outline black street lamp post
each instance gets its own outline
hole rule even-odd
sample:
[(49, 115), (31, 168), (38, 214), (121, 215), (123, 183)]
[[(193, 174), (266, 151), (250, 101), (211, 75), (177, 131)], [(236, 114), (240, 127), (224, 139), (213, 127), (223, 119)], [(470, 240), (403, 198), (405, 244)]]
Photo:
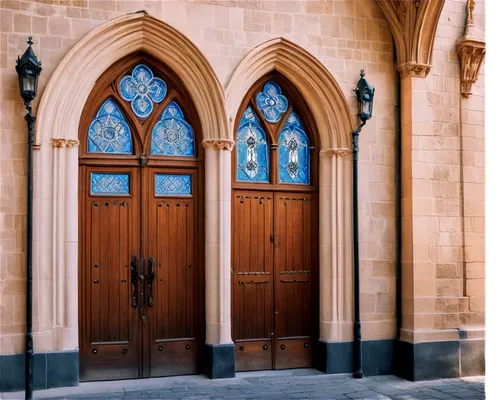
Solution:
[(365, 78), (365, 71), (361, 70), (360, 79), (355, 90), (358, 99), (359, 117), (362, 123), (356, 130), (352, 132), (353, 156), (353, 214), (354, 258), (354, 309), (355, 313), (354, 317), (355, 321), (354, 326), (354, 372), (353, 377), (358, 379), (363, 378), (362, 357), (362, 341), (360, 316), (359, 269), (359, 244), (358, 221), (358, 142), (359, 134), (368, 119), (372, 117), (373, 100), (375, 89), (369, 84)]
[(28, 127), (28, 182), (27, 233), (28, 237), (27, 246), (27, 286), (26, 319), (27, 329), (25, 355), (25, 398), (31, 400), (33, 395), (33, 353), (32, 320), (32, 230), (33, 188), (33, 150), (35, 117), (32, 112), (31, 102), (37, 95), (38, 78), (42, 69), (41, 64), (37, 59), (32, 49), (32, 37), (30, 36), (27, 42), (29, 46), (21, 58), (16, 59), (16, 70), (18, 74), (20, 94), (24, 101), (25, 106), (28, 112), (25, 116)]

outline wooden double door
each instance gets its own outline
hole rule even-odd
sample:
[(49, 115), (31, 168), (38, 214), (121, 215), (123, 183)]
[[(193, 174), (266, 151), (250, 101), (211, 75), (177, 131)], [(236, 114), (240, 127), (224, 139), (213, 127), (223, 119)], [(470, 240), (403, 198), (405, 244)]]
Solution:
[[(97, 167), (81, 166), (80, 171), (81, 192), (80, 285), (80, 381), (122, 379), (189, 374), (200, 372), (203, 311), (203, 233), (199, 194), (201, 186), (199, 168), (185, 169), (150, 167)], [(164, 194), (158, 184), (167, 185), (165, 179), (180, 179), (187, 185), (182, 195)]]
[(235, 342), (236, 371), (312, 367), (313, 347), (318, 334), (318, 240), (317, 195), (312, 193), (276, 192), (233, 190), (232, 277), (232, 335)]

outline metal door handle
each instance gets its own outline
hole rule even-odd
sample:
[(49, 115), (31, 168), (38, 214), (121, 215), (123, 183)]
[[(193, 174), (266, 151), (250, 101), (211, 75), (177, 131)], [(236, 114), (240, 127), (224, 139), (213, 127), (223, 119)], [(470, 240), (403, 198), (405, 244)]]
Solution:
[(148, 304), (151, 308), (153, 305), (153, 283), (155, 275), (154, 266), (154, 258), (150, 255), (149, 261), (148, 282)]
[(141, 318), (145, 327), (147, 319), (145, 312), (145, 292), (144, 288), (145, 272), (145, 261), (144, 256), (141, 256), (141, 268), (139, 277), (141, 281), (140, 290), (141, 290), (140, 295), (140, 310)]
[(131, 262), (131, 274), (132, 292), (131, 294), (132, 298), (132, 302), (131, 304), (133, 308), (137, 308), (137, 292), (138, 274), (137, 261), (137, 257), (133, 255)]

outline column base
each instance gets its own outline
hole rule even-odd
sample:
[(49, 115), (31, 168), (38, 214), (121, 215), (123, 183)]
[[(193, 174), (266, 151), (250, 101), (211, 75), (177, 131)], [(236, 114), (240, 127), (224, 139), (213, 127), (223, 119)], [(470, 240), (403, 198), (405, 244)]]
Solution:
[[(74, 386), (78, 386), (79, 382), (79, 351), (64, 351), (66, 352), (35, 353), (33, 359), (33, 386), (34, 390), (40, 390), (61, 387)], [(0, 355), (0, 392), (4, 392), (21, 391), (25, 389), (25, 354), (16, 354), (14, 355)]]
[(207, 376), (212, 379), (229, 378), (235, 377), (235, 348), (234, 344), (226, 344), (216, 345), (204, 344), (204, 371)]
[(402, 378), (413, 381), (429, 380), (481, 375), (485, 374), (485, 339), (463, 339), (459, 340), (432, 342), (411, 343), (399, 340), (396, 343), (396, 353), (394, 373)]
[[(317, 343), (315, 354), (315, 368), (327, 374), (350, 373), (354, 372), (353, 360), (354, 354), (354, 346), (353, 342), (327, 342), (320, 339)], [(368, 376), (392, 374), (393, 368), (394, 340), (390, 339), (387, 340), (371, 340), (362, 342), (363, 366), (363, 371), (364, 376)]]

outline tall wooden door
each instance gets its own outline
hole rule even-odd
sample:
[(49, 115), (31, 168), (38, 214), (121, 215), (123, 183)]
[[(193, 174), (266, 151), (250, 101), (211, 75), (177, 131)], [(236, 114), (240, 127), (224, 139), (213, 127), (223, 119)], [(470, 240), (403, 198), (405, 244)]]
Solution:
[(84, 194), (81, 203), (81, 220), (84, 224), (80, 240), (82, 257), (80, 302), (81, 314), (85, 319), (81, 321), (80, 342), (80, 358), (82, 362), (80, 377), (81, 381), (112, 379), (140, 378), (142, 350), (137, 308), (140, 302), (138, 285), (140, 246), (140, 225), (139, 216), (140, 194), (140, 180), (137, 168), (115, 168), (83, 167), (80, 174), (81, 187)]
[(259, 192), (233, 191), (233, 245), (232, 268), (233, 279), (232, 286), (233, 295), (232, 314), (232, 328), (236, 351), (236, 370), (256, 370), (271, 369), (273, 365), (272, 349), (273, 349), (273, 252), (271, 239), (273, 231), (273, 192)]
[[(80, 352), (82, 361), (81, 381), (191, 374), (199, 371), (201, 329), (202, 275), (200, 271), (199, 208), (195, 189), (199, 183), (198, 171), (193, 169), (151, 168), (113, 168), (94, 167), (82, 169), (82, 178), (86, 183), (83, 217), (84, 225), (83, 282), (82, 305), (85, 317)], [(97, 192), (96, 179), (108, 187), (113, 180), (114, 192), (108, 194)], [(175, 185), (175, 193), (162, 191)]]
[(197, 373), (201, 368), (202, 323), (204, 315), (204, 263), (203, 172), (203, 149), (197, 135), (201, 130), (196, 112), (180, 80), (161, 63), (144, 53), (138, 53), (126, 57), (116, 63), (98, 79), (86, 103), (80, 123), (80, 200), (79, 219), (80, 223), (79, 310), (80, 377), (82, 381), (138, 378)]
[(314, 206), (315, 194), (281, 193), (234, 190), (233, 195), (233, 247), (232, 264), (233, 284), (232, 329), (236, 350), (236, 367), (237, 371), (312, 367), (312, 343), (317, 334), (318, 308), (317, 293), (317, 261), (316, 257), (317, 239)]
[[(200, 304), (202, 290), (199, 270), (200, 244), (197, 239), (200, 228), (196, 219), (198, 202), (191, 188), (197, 186), (198, 175), (192, 170), (165, 170), (158, 168), (150, 170), (148, 179), (150, 190), (153, 194), (149, 199), (147, 236), (148, 272), (148, 307), (151, 316), (147, 346), (151, 368), (150, 377), (160, 376), (198, 373), (200, 354)], [(163, 185), (172, 183), (176, 179), (181, 190), (176, 194), (164, 195)]]
[(296, 193), (275, 193), (274, 236), (275, 321), (275, 369), (289, 368), (312, 367), (312, 356), (313, 340), (317, 333), (316, 328), (318, 317), (318, 292), (317, 288), (318, 274), (316, 258), (318, 241), (317, 232), (317, 222), (313, 211), (315, 195)]

